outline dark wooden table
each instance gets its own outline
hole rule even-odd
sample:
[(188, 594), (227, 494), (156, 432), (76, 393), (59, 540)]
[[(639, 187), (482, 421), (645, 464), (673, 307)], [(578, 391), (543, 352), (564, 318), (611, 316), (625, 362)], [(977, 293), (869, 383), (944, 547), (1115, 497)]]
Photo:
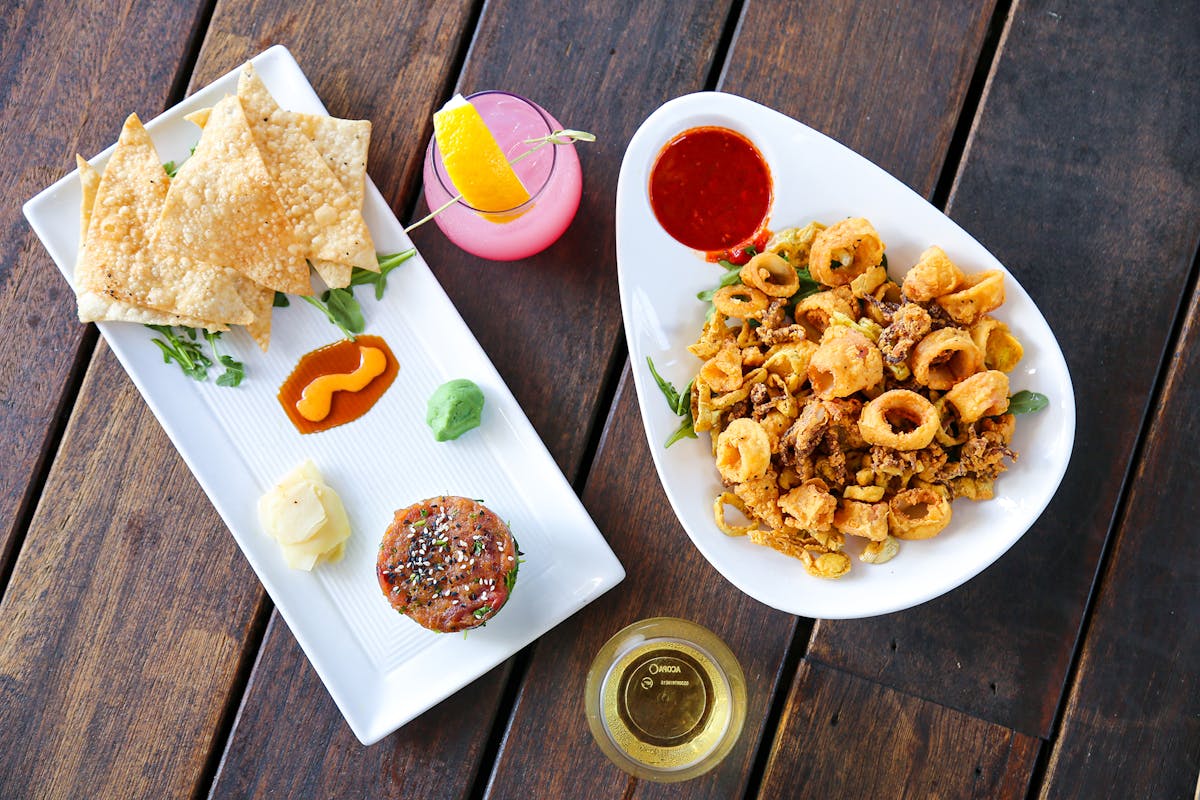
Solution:
[[(1200, 293), (1200, 11), (1194, 2), (1048, 2), (673, 0), (469, 0), (344, 5), (312, 0), (112, 0), (106, 3), (10, 2), (0, 16), (0, 227), (0, 431), (0, 797), (497, 797), (1193, 797), (1200, 768), (1200, 415)], [(421, 214), (419, 167), (434, 111), (457, 89), (506, 88), (536, 99), (569, 125), (594, 131), (600, 140), (581, 150), (586, 189), (579, 215), (562, 241), (529, 261), (485, 268), (426, 226), (414, 239), (629, 572), (627, 581), (507, 662), (372, 748), (356, 741), (220, 520), (95, 329), (77, 324), (72, 295), (21, 216), (18, 204), (112, 141), (130, 110), (147, 119), (274, 43), (288, 45), (333, 114), (374, 121), (370, 173), (402, 220)], [(938, 600), (884, 618), (829, 622), (790, 617), (739, 594), (688, 544), (658, 485), (638, 414), (620, 320), (614, 257), (614, 193), (621, 156), (637, 124), (666, 99), (706, 87), (745, 95), (810, 124), (872, 159), (949, 213), (1005, 263), (1040, 305), (1062, 345), (1074, 379), (1079, 416), (1073, 460), (1053, 503), (1019, 544), (980, 576)], [(608, 763), (588, 735), (581, 702), (585, 666), (603, 641), (627, 622), (661, 613), (692, 618), (724, 637), (745, 667), (750, 704), (746, 730), (731, 756), (712, 773), (680, 786), (635, 781)]]

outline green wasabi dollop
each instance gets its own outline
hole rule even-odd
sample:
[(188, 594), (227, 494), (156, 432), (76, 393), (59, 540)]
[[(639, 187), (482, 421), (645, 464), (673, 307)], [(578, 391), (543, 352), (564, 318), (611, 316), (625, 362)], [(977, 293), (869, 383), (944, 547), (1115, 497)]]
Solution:
[(484, 399), (483, 393), (475, 383), (467, 379), (456, 379), (447, 382), (438, 387), (428, 401), (427, 408), (426, 421), (433, 432), (435, 439), (439, 442), (456, 439), (464, 433), (480, 425)]

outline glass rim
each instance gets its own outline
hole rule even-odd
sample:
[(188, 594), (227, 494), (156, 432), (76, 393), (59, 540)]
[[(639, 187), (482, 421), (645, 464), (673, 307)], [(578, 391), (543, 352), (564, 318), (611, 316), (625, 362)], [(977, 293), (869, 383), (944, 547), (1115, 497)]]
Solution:
[[(517, 206), (508, 209), (490, 210), (478, 209), (460, 198), (454, 199), (454, 204), (479, 215), (502, 215), (525, 211), (533, 205), (549, 186), (558, 166), (558, 144), (551, 143), (551, 161), (547, 175), (535, 192), (530, 190), (530, 198)], [(489, 95), (504, 95), (515, 99), (523, 103), (535, 112), (545, 125), (547, 136), (554, 132), (554, 127), (547, 113), (537, 104), (525, 97), (503, 90), (483, 90), (464, 96), (467, 101), (477, 97)], [(430, 137), (429, 154), (433, 161), (433, 172), (443, 190), (452, 198), (456, 198), (460, 193), (445, 173), (445, 169), (435, 137)], [(525, 187), (528, 192), (530, 187)]]

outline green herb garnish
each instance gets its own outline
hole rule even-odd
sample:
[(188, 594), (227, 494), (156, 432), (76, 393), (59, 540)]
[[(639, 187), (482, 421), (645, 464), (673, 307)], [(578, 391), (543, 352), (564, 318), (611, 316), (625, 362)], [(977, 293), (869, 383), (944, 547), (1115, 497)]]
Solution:
[(1008, 413), (1017, 414), (1024, 414), (1037, 412), (1049, 406), (1049, 399), (1043, 394), (1026, 390), (1021, 390), (1009, 398), (1009, 404)]
[(162, 351), (164, 363), (168, 364), (175, 360), (185, 375), (201, 382), (207, 381), (207, 369), (212, 365), (212, 361), (204, 352), (196, 337), (195, 330), (190, 328), (182, 328), (183, 335), (177, 334), (171, 326), (159, 325), (146, 325), (164, 338), (154, 338), (150, 340)]
[(290, 307), (290, 302), (286, 295), (282, 292), (276, 291), (273, 300), (273, 307), (279, 308)]
[(474, 541), (473, 550), (473, 555), (479, 555), (483, 550), (485, 546), (482, 539), (478, 539)]
[(697, 438), (694, 428), (694, 421), (691, 409), (691, 393), (694, 383), (694, 378), (681, 393), (658, 373), (650, 357), (647, 357), (647, 363), (656, 382), (665, 397), (672, 412), (682, 418), (680, 425), (667, 440), (664, 447), (668, 447), (683, 438)]
[(163, 164), (163, 167), (167, 175), (173, 179), (176, 175), (178, 170), (178, 166), (176, 162), (172, 160)]
[(232, 358), (232, 356), (219, 354), (216, 341), (221, 337), (222, 333), (206, 331), (204, 335), (209, 344), (213, 354), (219, 364), (226, 368), (218, 378), (216, 382), (218, 386), (233, 387), (239, 386), (245, 376), (245, 369), (244, 364)]
[(416, 251), (411, 249), (386, 255), (376, 254), (380, 269), (377, 273), (355, 267), (352, 271), (350, 286), (372, 284), (375, 288), (375, 298), (380, 301), (385, 293), (387, 276), (390, 272), (415, 255)]
[(448, 544), (448, 540), (444, 537), (440, 538), (433, 541), (434, 546), (444, 546)]
[(481, 619), (492, 611), (492, 607), (485, 605), (473, 611), (473, 616), (477, 619)]
[(340, 329), (345, 337), (353, 341), (357, 333), (362, 333), (365, 328), (365, 323), (360, 306), (349, 289), (332, 289), (325, 292), (319, 297), (301, 295), (301, 299), (321, 311), (331, 323)]

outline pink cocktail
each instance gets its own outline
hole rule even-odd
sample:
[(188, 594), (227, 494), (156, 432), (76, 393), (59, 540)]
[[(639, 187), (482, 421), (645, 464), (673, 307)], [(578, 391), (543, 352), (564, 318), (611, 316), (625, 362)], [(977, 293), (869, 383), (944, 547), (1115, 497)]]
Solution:
[[(460, 199), (435, 216), (434, 221), (450, 240), (466, 251), (488, 260), (507, 261), (528, 257), (547, 248), (562, 235), (577, 212), (582, 192), (581, 168), (573, 144), (546, 144), (528, 156), (521, 157), (535, 146), (526, 140), (540, 140), (563, 127), (539, 105), (516, 95), (500, 91), (484, 91), (466, 98), (478, 111), (530, 195), (530, 201), (513, 209), (483, 211), (470, 206)], [(439, 209), (459, 194), (446, 172), (435, 140), (431, 138), (424, 165), (424, 191), (430, 210)]]

